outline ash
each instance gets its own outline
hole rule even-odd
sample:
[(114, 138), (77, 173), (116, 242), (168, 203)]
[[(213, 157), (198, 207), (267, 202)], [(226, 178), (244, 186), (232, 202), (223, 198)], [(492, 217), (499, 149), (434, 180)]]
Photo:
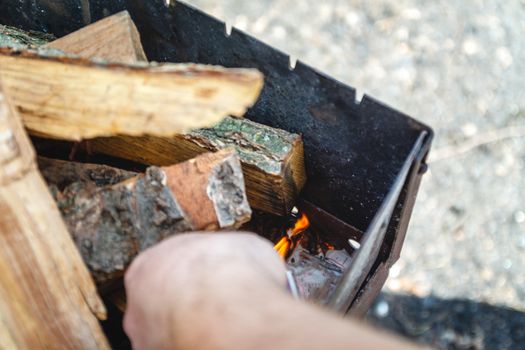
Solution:
[(351, 259), (350, 255), (344, 250), (330, 250), (324, 254), (313, 255), (309, 251), (299, 244), (287, 260), (287, 267), (292, 271), (300, 297), (306, 299), (311, 300), (320, 304), (326, 304), (340, 281), (345, 270), (349, 266)]

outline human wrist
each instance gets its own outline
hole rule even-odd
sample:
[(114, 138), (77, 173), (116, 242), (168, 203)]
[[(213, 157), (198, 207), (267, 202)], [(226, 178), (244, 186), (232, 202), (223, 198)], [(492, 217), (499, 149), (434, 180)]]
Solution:
[[(171, 313), (172, 319), (174, 342), (182, 348), (211, 348), (231, 339), (242, 337), (235, 327), (242, 327), (242, 319), (253, 323), (260, 312), (259, 308), (269, 303), (282, 305), (283, 310), (292, 299), (286, 288), (286, 278), (284, 265), (272, 250), (268, 250), (270, 257), (264, 255), (266, 251), (264, 246), (251, 245), (245, 246), (240, 239), (232, 249), (239, 249), (238, 254), (233, 254), (222, 247), (214, 246), (214, 252), (200, 255), (202, 246), (194, 249), (187, 257), (187, 261), (193, 261), (199, 264), (192, 266), (191, 276), (180, 282), (177, 300)], [(174, 273), (179, 277), (183, 274), (179, 271)], [(182, 270), (185, 266), (179, 266)], [(255, 250), (251, 252), (253, 246)]]
[[(185, 301), (184, 309), (176, 313), (172, 313), (173, 317), (172, 342), (176, 348), (185, 349), (204, 349), (211, 350), (216, 349), (235, 348), (239, 344), (251, 344), (260, 340), (269, 322), (279, 321), (279, 317), (294, 301), (284, 286), (268, 281), (252, 281), (244, 279), (240, 282), (232, 285), (227, 289), (223, 288), (217, 289), (207, 288), (196, 294), (189, 301)], [(245, 345), (237, 348), (247, 348)]]
[[(126, 289), (129, 301), (125, 321), (126, 332), (132, 336), (133, 344), (138, 348), (160, 348), (201, 349), (214, 347), (214, 340), (220, 342), (227, 340), (224, 335), (230, 334), (230, 340), (240, 336), (235, 327), (243, 328), (242, 321), (247, 317), (249, 321), (257, 316), (257, 309), (266, 303), (273, 303), (290, 297), (286, 291), (286, 281), (284, 264), (273, 250), (270, 243), (251, 234), (233, 233), (201, 233), (184, 235), (170, 239), (143, 253), (136, 259), (126, 274)], [(282, 300), (283, 308), (286, 302)]]

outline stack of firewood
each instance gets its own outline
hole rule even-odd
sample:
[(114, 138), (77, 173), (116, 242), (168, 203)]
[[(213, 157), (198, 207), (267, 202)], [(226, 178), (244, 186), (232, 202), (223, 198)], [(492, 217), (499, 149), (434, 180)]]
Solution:
[[(305, 182), (302, 138), (298, 135), (241, 119), (246, 110), (255, 103), (263, 84), (263, 76), (254, 69), (231, 69), (193, 64), (147, 63), (136, 27), (124, 11), (57, 40), (50, 37), (0, 25), (0, 348), (55, 348), (57, 344), (72, 348), (108, 348), (107, 342), (96, 320), (105, 318), (106, 311), (97, 291), (111, 289), (121, 278), (134, 257), (145, 249), (174, 234), (191, 231), (235, 229), (250, 220), (253, 209), (277, 215), (288, 214)], [(26, 132), (53, 145), (53, 140), (82, 141), (90, 154), (101, 154), (146, 165), (145, 172), (125, 170), (112, 166), (38, 157)]]

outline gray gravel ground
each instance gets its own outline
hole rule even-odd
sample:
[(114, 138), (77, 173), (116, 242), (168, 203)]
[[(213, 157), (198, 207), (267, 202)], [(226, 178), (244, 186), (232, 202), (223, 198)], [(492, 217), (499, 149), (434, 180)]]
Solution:
[[(392, 302), (400, 294), (408, 294), (424, 301), (430, 298), (445, 300), (460, 299), (495, 307), (506, 307), (525, 311), (525, 150), (525, 0), (467, 0), (463, 1), (387, 0), (362, 1), (356, 0), (260, 0), (256, 1), (224, 0), (220, 2), (208, 0), (190, 0), (193, 4), (357, 88), (359, 93), (367, 93), (431, 125), (436, 131), (434, 150), (430, 160), (430, 171), (424, 179), (402, 256), (387, 283), (383, 302)], [(420, 338), (442, 348), (525, 348), (525, 344), (511, 340), (508, 347), (492, 341), (474, 343), (466, 346), (462, 343), (444, 343)], [(391, 329), (388, 312), (376, 314), (376, 320)]]

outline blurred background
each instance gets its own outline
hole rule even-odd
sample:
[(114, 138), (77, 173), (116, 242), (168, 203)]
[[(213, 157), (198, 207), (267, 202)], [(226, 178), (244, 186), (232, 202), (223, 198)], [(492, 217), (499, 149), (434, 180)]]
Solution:
[(366, 93), (430, 125), (437, 133), (429, 162), (430, 170), (424, 178), (414, 212), (401, 259), (393, 268), (383, 292), (368, 316), (368, 321), (415, 340), (443, 349), (525, 349), (525, 37), (525, 0), (466, 0), (462, 1), (386, 0), (363, 1), (355, 0), (221, 0), (185, 0), (196, 6), (356, 88), (359, 95)]

